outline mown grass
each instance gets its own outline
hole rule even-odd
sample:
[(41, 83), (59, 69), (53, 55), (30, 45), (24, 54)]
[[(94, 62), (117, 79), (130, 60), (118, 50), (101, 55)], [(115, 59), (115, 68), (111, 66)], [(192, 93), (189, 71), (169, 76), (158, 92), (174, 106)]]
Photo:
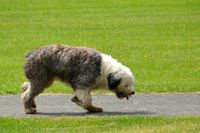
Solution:
[(131, 133), (135, 132), (140, 133), (170, 133), (174, 132), (187, 133), (195, 133), (199, 132), (200, 128), (200, 117), (191, 116), (177, 117), (151, 117), (129, 116), (115, 116), (99, 117), (92, 116), (88, 117), (58, 117), (48, 118), (50, 117), (44, 118), (0, 118), (0, 129), (1, 133), (13, 132), (18, 133), (27, 133), (38, 132), (42, 133), (44, 132), (53, 133), (55, 132), (64, 133), (68, 132), (73, 133), (100, 133), (98, 132), (105, 133), (111, 132), (120, 133), (124, 132)]
[[(129, 67), (136, 77), (136, 83), (135, 87), (137, 92), (199, 92), (200, 90), (200, 28), (200, 12), (199, 8), (200, 4), (198, 0), (180, 0), (150, 0), (146, 1), (142, 0), (125, 0), (121, 1), (111, 0), (104, 0), (86, 1), (78, 0), (74, 1), (68, 0), (42, 0), (38, 1), (34, 0), (30, 1), (24, 0), (0, 0), (0, 90), (0, 94), (11, 93), (20, 93), (19, 86), (26, 80), (23, 74), (23, 58), (26, 51), (40, 46), (45, 44), (62, 43), (70, 45), (74, 45), (92, 47), (111, 55)], [(71, 92), (71, 89), (67, 88), (57, 83), (46, 92)]]

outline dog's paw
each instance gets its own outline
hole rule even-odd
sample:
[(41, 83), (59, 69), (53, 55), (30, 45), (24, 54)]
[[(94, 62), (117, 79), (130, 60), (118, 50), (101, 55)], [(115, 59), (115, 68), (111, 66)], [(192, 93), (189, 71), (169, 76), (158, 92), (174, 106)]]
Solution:
[(88, 112), (92, 113), (103, 112), (103, 109), (101, 107), (97, 107), (92, 105), (86, 108), (88, 111)]
[(82, 101), (77, 98), (79, 97), (75, 96), (70, 100), (80, 106), (82, 105)]
[(74, 96), (71, 100), (72, 102), (76, 102), (75, 103), (80, 101), (77, 96)]
[(26, 114), (36, 114), (37, 112), (38, 111), (34, 108), (27, 108), (24, 110)]

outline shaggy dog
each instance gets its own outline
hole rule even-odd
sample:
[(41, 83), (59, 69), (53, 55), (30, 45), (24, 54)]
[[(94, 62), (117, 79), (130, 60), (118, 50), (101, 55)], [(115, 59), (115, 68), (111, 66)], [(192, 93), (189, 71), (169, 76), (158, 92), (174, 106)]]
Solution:
[(121, 99), (128, 98), (135, 93), (133, 87), (134, 78), (130, 70), (114, 59), (110, 56), (99, 52), (94, 49), (82, 47), (76, 47), (60, 45), (49, 45), (33, 50), (27, 53), (25, 57), (24, 71), (26, 76), (29, 81), (22, 84), (21, 89), (22, 87), (23, 92), (21, 97), (24, 105), (24, 109), (25, 113), (30, 114), (36, 113), (36, 105), (34, 99), (38, 94), (42, 92), (45, 88), (51, 85), (56, 78), (63, 82), (71, 86), (75, 92), (75, 96), (71, 100), (77, 104), (90, 112), (101, 112), (104, 110), (102, 108), (92, 105), (92, 100), (90, 92), (96, 89), (108, 89), (115, 93), (117, 97)]

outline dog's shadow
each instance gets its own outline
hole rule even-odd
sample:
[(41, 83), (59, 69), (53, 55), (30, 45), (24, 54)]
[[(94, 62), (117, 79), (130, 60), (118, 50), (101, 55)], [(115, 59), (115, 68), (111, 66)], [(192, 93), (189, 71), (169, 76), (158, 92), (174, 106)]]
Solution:
[(96, 113), (80, 112), (81, 113), (77, 112), (64, 112), (54, 113), (38, 112), (37, 115), (48, 116), (86, 116), (90, 115), (97, 116), (108, 116), (123, 115), (155, 115), (155, 113), (154, 112), (144, 111), (137, 111), (133, 112), (106, 112)]

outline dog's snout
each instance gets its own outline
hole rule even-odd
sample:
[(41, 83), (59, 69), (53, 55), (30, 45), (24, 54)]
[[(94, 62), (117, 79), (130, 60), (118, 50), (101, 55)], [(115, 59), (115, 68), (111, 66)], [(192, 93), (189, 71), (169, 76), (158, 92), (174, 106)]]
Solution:
[(132, 90), (131, 95), (135, 94), (134, 90), (133, 92)]

